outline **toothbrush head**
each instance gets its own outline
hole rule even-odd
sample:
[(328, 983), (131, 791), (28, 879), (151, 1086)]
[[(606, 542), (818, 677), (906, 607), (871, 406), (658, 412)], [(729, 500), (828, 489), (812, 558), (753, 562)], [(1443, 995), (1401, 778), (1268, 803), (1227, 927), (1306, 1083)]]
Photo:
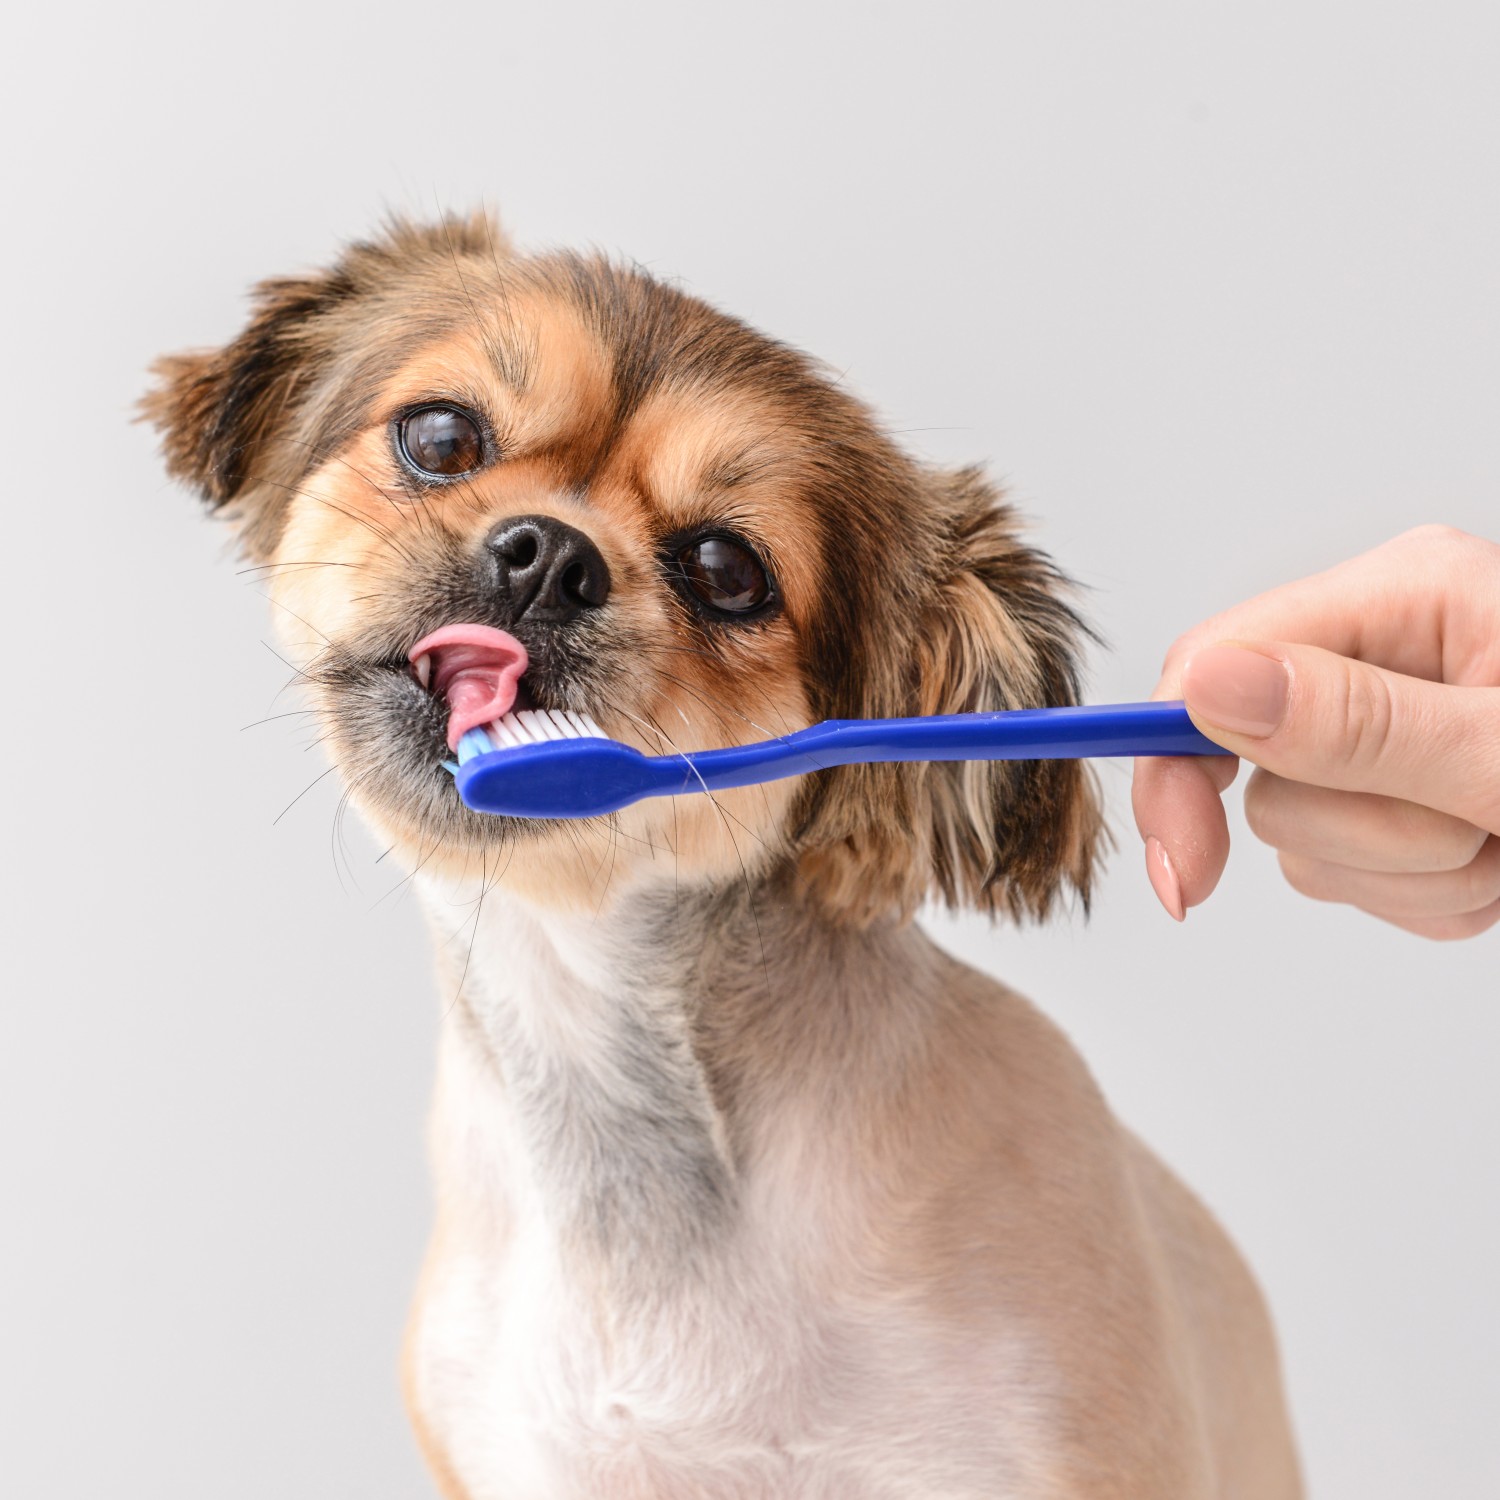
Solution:
[(485, 729), (469, 729), (458, 742), (458, 763), (445, 763), (453, 773), (462, 801), (474, 811), (523, 818), (580, 818), (602, 816), (622, 808), (650, 792), (659, 778), (650, 759), (632, 748), (611, 739), (587, 716), (559, 711), (522, 711), (508, 714)]
[(590, 738), (490, 751), (460, 765), (454, 775), (463, 802), (474, 811), (520, 818), (581, 818), (603, 816), (639, 800), (649, 785), (646, 758), (632, 748), (611, 740)]

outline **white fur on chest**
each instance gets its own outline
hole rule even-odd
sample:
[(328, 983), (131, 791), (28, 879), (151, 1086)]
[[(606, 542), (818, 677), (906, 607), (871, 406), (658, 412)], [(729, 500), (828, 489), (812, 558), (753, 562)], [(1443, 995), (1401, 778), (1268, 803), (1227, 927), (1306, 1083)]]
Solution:
[(731, 1235), (718, 1256), (699, 1260), (676, 1280), (642, 1268), (641, 1305), (623, 1313), (570, 1274), (549, 1220), (545, 1197), (526, 1181), (527, 1167), (506, 1149), (514, 1130), (492, 1085), (452, 1035), (445, 1038), (440, 1106), (434, 1129), (443, 1176), (458, 1164), (467, 1182), (486, 1180), (503, 1194), (504, 1211), (471, 1213), (458, 1206), (446, 1215), (413, 1334), (415, 1396), (474, 1500), (603, 1495), (786, 1495), (795, 1450), (807, 1448), (815, 1406), (805, 1373), (821, 1340), (815, 1316), (799, 1317), (788, 1307), (789, 1287), (765, 1285), (766, 1267), (752, 1270), (743, 1237)]
[(982, 1413), (954, 1405), (949, 1379), (930, 1342), (894, 1305), (872, 1314), (813, 1300), (771, 1247), (756, 1251), (754, 1229), (690, 1283), (668, 1285), (627, 1324), (612, 1319), (567, 1277), (552, 1239), (533, 1223), (499, 1240), (447, 1238), (431, 1268), (415, 1336), (415, 1399), (472, 1500), (907, 1500), (912, 1495), (952, 1500), (1045, 1491), (1022, 1486), (1036, 1447), (1035, 1352), (1020, 1339), (973, 1359), (965, 1374), (984, 1395)]
[[(467, 991), (476, 1004), (444, 1021), (432, 1144), (439, 1179), (440, 1230), (413, 1334), (414, 1394), (473, 1497), (697, 1493), (696, 1479), (711, 1473), (761, 1476), (761, 1488), (719, 1493), (785, 1493), (786, 1462), (777, 1432), (786, 1424), (785, 1401), (776, 1393), (795, 1363), (799, 1332), (783, 1318), (755, 1318), (753, 1278), (744, 1275), (742, 1225), (718, 1224), (711, 1245), (685, 1242), (670, 1226), (630, 1221), (604, 1227), (599, 1245), (589, 1244), (591, 1205), (654, 1164), (629, 1158), (667, 1155), (649, 1139), (657, 1129), (682, 1159), (676, 1170), (690, 1180), (718, 1125), (696, 1078), (680, 1055), (670, 1016), (652, 1016), (648, 998), (622, 1004), (611, 985), (630, 956), (608, 950), (587, 921), (543, 932), (530, 915), (492, 898), (473, 935)], [(611, 1226), (627, 1264), (611, 1263)], [(692, 1191), (683, 1203), (663, 1202), (662, 1215), (691, 1207)], [(667, 1199), (672, 1184), (647, 1183), (645, 1189)]]

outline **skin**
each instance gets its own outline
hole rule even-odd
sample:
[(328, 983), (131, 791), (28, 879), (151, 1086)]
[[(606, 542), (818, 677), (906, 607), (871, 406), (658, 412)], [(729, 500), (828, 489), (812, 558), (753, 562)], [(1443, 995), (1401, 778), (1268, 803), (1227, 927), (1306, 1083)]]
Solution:
[[(1183, 700), (1200, 730), (1256, 767), (1245, 789), (1245, 817), (1256, 836), (1274, 848), (1289, 884), (1312, 899), (1349, 904), (1417, 935), (1442, 941), (1471, 937), (1500, 924), (1500, 545), (1451, 528), (1426, 525), (1316, 576), (1275, 589), (1204, 622), (1174, 643), (1153, 697)], [(1166, 911), (1178, 920), (1212, 893), (1229, 857), (1229, 837), (1222, 798), (1238, 771), (1238, 759), (1142, 759), (1134, 767), (1133, 804), (1151, 882)]]

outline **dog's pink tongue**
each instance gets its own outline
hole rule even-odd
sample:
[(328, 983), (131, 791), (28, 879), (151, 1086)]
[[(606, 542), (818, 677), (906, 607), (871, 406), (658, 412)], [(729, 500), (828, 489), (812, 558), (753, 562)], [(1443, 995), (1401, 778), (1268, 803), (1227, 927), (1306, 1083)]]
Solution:
[(461, 736), (472, 728), (489, 723), (509, 712), (517, 697), (520, 680), (528, 666), (525, 645), (506, 632), (476, 624), (448, 625), (420, 640), (408, 655), (414, 663), (425, 654), (431, 657), (430, 690), (446, 698), (449, 708), (447, 743), (455, 752)]

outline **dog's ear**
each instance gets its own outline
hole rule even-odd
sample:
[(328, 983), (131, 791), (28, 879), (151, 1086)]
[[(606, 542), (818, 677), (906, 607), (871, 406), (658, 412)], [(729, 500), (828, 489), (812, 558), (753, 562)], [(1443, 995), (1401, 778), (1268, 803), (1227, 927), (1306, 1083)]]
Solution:
[[(1105, 838), (1096, 782), (1082, 761), (1044, 760), (852, 766), (825, 774), (804, 829), (802, 870), (833, 911), (853, 921), (867, 921), (895, 909), (908, 916), (927, 896), (938, 895), (950, 908), (970, 907), (1019, 919), (1047, 916), (1061, 890), (1071, 886), (1087, 906), (1093, 872)], [(929, 477), (922, 512), (938, 529), (918, 593), (914, 635), (906, 635), (905, 662), (875, 661), (890, 646), (865, 647), (860, 716), (932, 715), (1073, 704), (1079, 700), (1081, 644), (1089, 632), (1067, 600), (1068, 583), (1045, 556), (1021, 540), (1015, 515), (977, 468)]]
[[(267, 509), (276, 507), (275, 490), (295, 479), (295, 466), (272, 458), (273, 439), (295, 419), (316, 377), (322, 358), (316, 333), (318, 320), (353, 291), (347, 277), (334, 273), (269, 280), (254, 288), (252, 318), (239, 336), (222, 348), (166, 356), (151, 367), (156, 383), (140, 403), (141, 415), (159, 430), (169, 474), (196, 489), (213, 511), (229, 506), (242, 525), (247, 550), (258, 555)], [(245, 503), (263, 493), (262, 504)]]
[(240, 523), (244, 548), (252, 555), (265, 556), (274, 538), (276, 517), (313, 456), (312, 433), (299, 430), (311, 394), (337, 354), (339, 311), (401, 270), (424, 262), (457, 264), (459, 256), (509, 257), (509, 246), (497, 225), (484, 213), (421, 224), (393, 218), (378, 240), (352, 245), (329, 271), (263, 281), (252, 292), (252, 317), (242, 333), (223, 348), (166, 356), (151, 367), (156, 383), (140, 403), (140, 415), (161, 433), (168, 473), (197, 490), (212, 510), (225, 510)]

